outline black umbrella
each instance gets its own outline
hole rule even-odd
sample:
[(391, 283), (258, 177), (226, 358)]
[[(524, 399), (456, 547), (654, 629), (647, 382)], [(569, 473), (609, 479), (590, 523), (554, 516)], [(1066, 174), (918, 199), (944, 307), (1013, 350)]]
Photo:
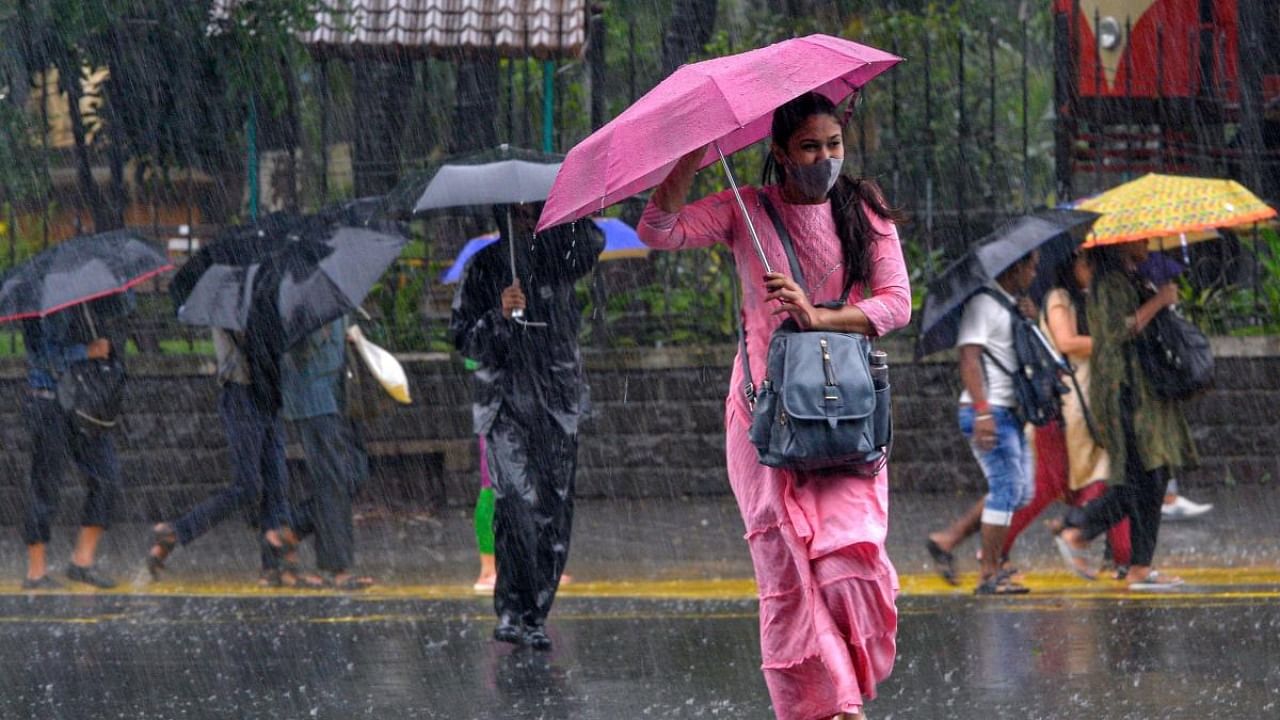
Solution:
[(922, 357), (955, 346), (962, 307), (970, 297), (1023, 257), (1040, 248), (1056, 256), (1077, 246), (1098, 215), (1079, 211), (1047, 211), (1039, 215), (1023, 216), (1008, 223), (984, 238), (929, 283), (921, 314), (920, 334), (916, 348), (916, 358)]
[(0, 277), (0, 322), (8, 322), (26, 318), (42, 317), (71, 306), (105, 296), (120, 293), (172, 267), (163, 255), (141, 236), (129, 230), (119, 230), (88, 236), (78, 237), (56, 244)]
[[(291, 346), (316, 329), (359, 306), (378, 279), (400, 254), (406, 238), (365, 228), (343, 226), (317, 227), (304, 217), (294, 226), (239, 229), (202, 250), (176, 277), (170, 289), (182, 322), (242, 331), (251, 329), (254, 305), (274, 305), (278, 326), (269, 330), (284, 349)], [(269, 332), (267, 327), (256, 327), (255, 333)]]

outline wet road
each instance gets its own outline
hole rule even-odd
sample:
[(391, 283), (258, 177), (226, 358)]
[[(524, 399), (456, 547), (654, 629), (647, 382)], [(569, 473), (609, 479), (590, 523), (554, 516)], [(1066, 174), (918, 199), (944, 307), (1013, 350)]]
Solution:
[[(552, 619), (553, 653), (537, 654), (492, 643), (488, 604), (453, 587), (401, 587), (370, 595), (266, 594), (242, 585), (172, 587), (163, 594), (0, 594), (0, 677), (5, 678), (0, 718), (457, 718), (461, 719), (772, 718), (758, 666), (755, 609), (748, 582), (584, 584), (559, 601)], [(1265, 718), (1280, 716), (1280, 576), (1257, 571), (1220, 584), (1217, 574), (1203, 573), (1185, 593), (1138, 596), (1100, 582), (1096, 588), (1055, 574), (1031, 575), (1035, 596), (992, 600), (950, 591), (924, 575), (904, 577), (899, 664), (868, 711), (871, 718), (1094, 718), (1103, 720), (1206, 717)]]

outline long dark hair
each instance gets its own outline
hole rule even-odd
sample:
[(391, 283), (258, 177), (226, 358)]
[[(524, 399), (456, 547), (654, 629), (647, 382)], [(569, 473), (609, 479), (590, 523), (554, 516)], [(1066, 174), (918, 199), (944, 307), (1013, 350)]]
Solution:
[[(871, 274), (871, 243), (876, 233), (863, 209), (864, 205), (881, 218), (896, 220), (895, 213), (888, 205), (879, 186), (869, 179), (854, 179), (842, 174), (828, 194), (840, 242), (844, 269), (844, 282), (840, 298), (846, 297), (855, 282), (868, 282)], [(828, 115), (840, 122), (835, 104), (820, 94), (811, 92), (800, 96), (779, 107), (773, 114), (771, 130), (773, 143), (784, 151), (791, 137), (808, 118), (817, 115)], [(777, 162), (770, 151), (766, 158), (762, 175), (762, 184), (785, 184), (785, 167)]]
[[(1075, 264), (1082, 251), (1077, 251), (1053, 267), (1050, 288), (1060, 288), (1067, 293), (1075, 309), (1077, 321), (1077, 333), (1084, 335), (1089, 335), (1087, 320), (1086, 301), (1084, 290), (1080, 288), (1075, 276)], [(1092, 258), (1088, 258), (1091, 263)]]

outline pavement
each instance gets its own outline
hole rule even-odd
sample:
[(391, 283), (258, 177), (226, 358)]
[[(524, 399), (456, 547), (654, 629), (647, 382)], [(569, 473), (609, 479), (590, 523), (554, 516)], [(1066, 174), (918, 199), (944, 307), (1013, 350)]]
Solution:
[[(568, 572), (574, 581), (563, 589), (567, 595), (666, 597), (754, 598), (753, 572), (737, 510), (731, 495), (673, 500), (578, 500)], [(1256, 485), (1189, 492), (1197, 501), (1214, 503), (1214, 510), (1199, 519), (1163, 523), (1156, 565), (1201, 586), (1242, 589), (1280, 585), (1280, 486)], [(435, 513), (389, 512), (365, 502), (356, 519), (358, 570), (380, 580), (372, 596), (451, 598), (469, 597), (477, 569), (471, 513), (459, 508)], [(150, 540), (149, 525), (136, 523), (115, 527), (104, 538), (99, 566), (123, 582), (117, 593), (145, 594), (255, 592), (258, 558), (253, 532), (243, 523), (229, 520), (190, 546), (176, 549), (164, 582), (154, 584), (144, 575), (142, 562)], [(975, 499), (969, 495), (891, 494), (889, 553), (901, 576), (904, 594), (951, 594), (970, 591), (977, 580), (976, 542), (972, 540), (955, 551), (962, 584), (956, 589), (939, 580), (924, 546), (924, 534), (945, 524)], [(1016, 545), (1012, 558), (1033, 590), (1088, 595), (1123, 587), (1115, 583), (1081, 581), (1065, 571), (1048, 531), (1038, 522), (1027, 529)], [(25, 558), (15, 529), (0, 534), (0, 594), (17, 592)], [(50, 554), (56, 576), (65, 563), (74, 527), (57, 527)], [(304, 545), (303, 564), (311, 563), (310, 543)], [(1043, 517), (1060, 516), (1062, 506), (1054, 506)]]
[[(380, 579), (377, 588), (359, 593), (258, 589), (256, 543), (245, 525), (230, 522), (174, 555), (164, 582), (150, 583), (141, 568), (149, 530), (139, 523), (113, 528), (102, 548), (101, 567), (125, 581), (112, 592), (73, 588), (51, 593), (20, 592), (21, 548), (12, 530), (0, 542), (0, 658), (0, 718), (424, 718), (492, 720), (773, 717), (760, 672), (754, 584), (737, 511), (730, 497), (670, 501), (580, 501), (569, 569), (574, 578), (557, 601), (549, 626), (555, 650), (543, 654), (491, 642), (492, 612), (488, 598), (471, 592), (477, 565), (469, 513), (384, 513), (367, 506), (357, 524), (360, 570)], [(1157, 564), (1189, 581), (1178, 592), (1134, 593), (1114, 581), (1083, 582), (1063, 569), (1046, 530), (1036, 525), (1020, 541), (1014, 556), (1033, 592), (1018, 598), (976, 598), (972, 543), (957, 554), (964, 575), (958, 588), (941, 582), (923, 547), (924, 534), (973, 502), (971, 497), (904, 494), (892, 499), (889, 551), (902, 576), (898, 664), (867, 709), (871, 718), (1043, 719), (1280, 718), (1280, 544), (1275, 519), (1280, 490), (1263, 485), (1188, 492), (1217, 506), (1203, 518), (1164, 525)], [(69, 528), (56, 528), (52, 551), (56, 574), (69, 550)]]

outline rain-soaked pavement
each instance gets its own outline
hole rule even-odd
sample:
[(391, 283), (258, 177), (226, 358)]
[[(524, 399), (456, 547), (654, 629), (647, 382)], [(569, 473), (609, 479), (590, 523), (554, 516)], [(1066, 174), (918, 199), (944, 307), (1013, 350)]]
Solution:
[[(772, 718), (760, 673), (750, 571), (731, 501), (712, 499), (686, 503), (582, 502), (569, 584), (552, 614), (553, 652), (544, 654), (497, 645), (487, 639), (493, 623), (487, 600), (471, 594), (472, 562), (465, 512), (434, 518), (365, 519), (359, 527), (365, 568), (384, 581), (378, 590), (357, 594), (258, 591), (252, 584), (252, 549), (242, 528), (227, 528), (174, 556), (172, 577), (159, 585), (126, 582), (119, 591), (26, 594), (17, 591), (17, 548), (6, 538), (0, 594), (0, 718), (512, 718)], [(1031, 530), (1017, 557), (1034, 592), (1022, 598), (977, 599), (964, 587), (952, 590), (932, 576), (917, 539), (931, 524), (961, 509), (966, 498), (904, 496), (896, 502), (889, 548), (903, 574), (898, 666), (867, 711), (871, 718), (1275, 718), (1280, 710), (1280, 582), (1273, 488), (1194, 493), (1219, 505), (1205, 519), (1165, 525), (1161, 563), (1190, 582), (1177, 593), (1135, 594), (1110, 581), (1086, 583), (1061, 572), (1044, 532)], [(107, 546), (103, 565), (121, 575), (136, 568), (145, 540), (145, 526), (119, 527)]]

